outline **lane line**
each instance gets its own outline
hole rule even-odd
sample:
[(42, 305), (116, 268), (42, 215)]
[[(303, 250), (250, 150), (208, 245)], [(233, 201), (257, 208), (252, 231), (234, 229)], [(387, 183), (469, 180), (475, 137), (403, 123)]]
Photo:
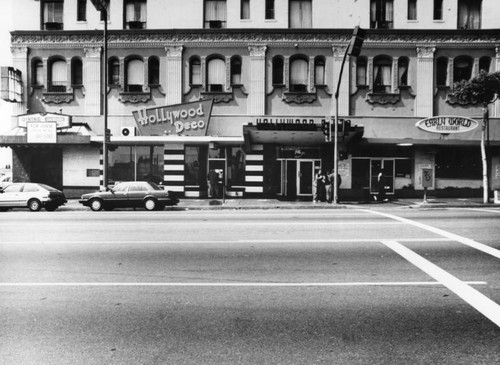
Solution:
[(451, 240), (456, 241), (488, 254), (497, 258), (500, 259), (500, 250), (491, 247), (473, 240), (450, 232), (415, 221), (390, 214), (378, 211), (366, 210), (362, 210), (378, 215), (382, 216), (405, 223), (421, 228), (427, 231), (432, 232), (439, 235), (447, 238)]
[[(434, 281), (419, 281), (415, 282), (348, 282), (344, 283), (340, 282), (331, 283), (311, 282), (301, 283), (297, 282), (289, 283), (283, 283), (273, 282), (269, 283), (263, 282), (199, 282), (71, 282), (67, 282), (23, 283), (16, 282), (10, 283), (0, 283), (0, 287), (69, 287), (73, 286), (78, 287), (86, 286), (95, 287), (107, 287), (111, 286), (134, 287), (140, 286), (159, 287), (328, 287), (371, 286), (443, 286), (442, 282)], [(468, 281), (467, 283), (471, 285), (487, 285), (487, 282), (481, 281)]]
[(484, 212), (495, 213), (500, 214), (500, 210), (489, 209), (479, 208), (466, 208), (467, 210), (478, 211)]
[(383, 240), (382, 243), (414, 265), (434, 279), (441, 283), (489, 319), (500, 328), (500, 305), (498, 304), (464, 282), (429, 261), (396, 241), (390, 240)]
[[(151, 244), (216, 244), (239, 243), (247, 243), (251, 244), (258, 243), (366, 243), (379, 242), (384, 239), (376, 238), (366, 238), (338, 239), (327, 238), (323, 239), (272, 239), (230, 240), (231, 241), (217, 240), (192, 240), (178, 241), (180, 240), (171, 241), (161, 240), (163, 241), (119, 240), (120, 245), (127, 245), (134, 244), (138, 245)], [(112, 244), (116, 244), (118, 240), (112, 241), (97, 241), (93, 240), (91, 241), (4, 241), (0, 242), (0, 246), (13, 245), (87, 245), (91, 244), (95, 245)], [(399, 242), (444, 242), (453, 241), (453, 239), (441, 237), (435, 237), (433, 238), (386, 238), (390, 240), (395, 240)]]

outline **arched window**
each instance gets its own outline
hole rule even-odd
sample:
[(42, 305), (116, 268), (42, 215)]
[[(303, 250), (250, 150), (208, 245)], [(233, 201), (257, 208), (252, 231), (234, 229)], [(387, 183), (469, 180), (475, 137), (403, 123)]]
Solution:
[(126, 73), (125, 90), (128, 92), (142, 92), (144, 84), (144, 62), (140, 59), (134, 58), (129, 60), (126, 64)]
[(108, 64), (108, 84), (111, 85), (119, 85), (120, 83), (120, 65), (119, 60), (115, 57), (109, 59)]
[(489, 57), (483, 56), (485, 57), (481, 57), (479, 61), (479, 68), (480, 72), (482, 70), (488, 73), (490, 72), (491, 60), (491, 58)]
[(284, 83), (284, 62), (282, 57), (280, 56), (275, 56), (272, 61), (272, 81), (273, 85), (283, 85)]
[(315, 58), (314, 64), (315, 80), (315, 85), (325, 85), (325, 58), (321, 56)]
[(226, 72), (225, 61), (220, 58), (213, 58), (208, 61), (207, 70), (207, 79), (208, 91), (213, 92), (222, 92), (225, 90), (226, 78)]
[(290, 67), (290, 92), (307, 92), (308, 79), (309, 69), (309, 64), (307, 60), (303, 58), (295, 58), (291, 60)]
[(49, 73), (48, 92), (66, 92), (67, 84), (67, 65), (66, 61), (62, 59), (57, 58), (49, 62)]
[(148, 61), (148, 84), (151, 85), (159, 85), (160, 83), (160, 70), (159, 59), (156, 57), (150, 57)]
[(373, 75), (373, 91), (377, 93), (391, 93), (392, 66), (392, 59), (387, 56), (378, 56), (374, 58)]
[(43, 62), (39, 59), (34, 59), (32, 63), (32, 80), (31, 82), (32, 86), (43, 86), (44, 84), (43, 69)]
[(436, 62), (436, 85), (439, 86), (447, 86), (448, 84), (448, 58), (446, 57), (439, 57)]
[(199, 57), (195, 56), (190, 58), (190, 64), (190, 75), (189, 73), (190, 81), (189, 79), (190, 85), (200, 85), (202, 84), (201, 77), (201, 62)]
[(356, 61), (356, 82), (357, 86), (366, 86), (367, 84), (367, 61), (366, 57), (358, 57)]
[(71, 64), (71, 84), (74, 86), (81, 86), (83, 83), (83, 68), (81, 59), (76, 57), (72, 59)]
[(402, 57), (398, 59), (398, 85), (401, 86), (408, 86), (408, 77), (409, 59), (406, 57)]
[(460, 56), (454, 59), (453, 72), (453, 82), (459, 82), (463, 80), (470, 80), (472, 76), (473, 61), (472, 57), (466, 56)]
[(234, 56), (231, 60), (231, 84), (234, 85), (238, 85), (242, 84), (242, 62), (240, 57), (238, 56)]

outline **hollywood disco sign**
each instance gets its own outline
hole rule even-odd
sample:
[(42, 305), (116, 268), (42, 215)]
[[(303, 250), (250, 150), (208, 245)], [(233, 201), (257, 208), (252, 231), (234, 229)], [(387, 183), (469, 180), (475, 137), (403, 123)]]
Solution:
[(171, 135), (186, 136), (205, 136), (207, 132), (213, 103), (213, 99), (201, 101), (153, 108), (141, 109), (132, 112), (136, 122), (140, 135), (149, 136)]
[(464, 117), (456, 116), (437, 116), (421, 120), (416, 123), (416, 127), (427, 132), (443, 134), (458, 133), (468, 132), (474, 130), (479, 124), (476, 120)]

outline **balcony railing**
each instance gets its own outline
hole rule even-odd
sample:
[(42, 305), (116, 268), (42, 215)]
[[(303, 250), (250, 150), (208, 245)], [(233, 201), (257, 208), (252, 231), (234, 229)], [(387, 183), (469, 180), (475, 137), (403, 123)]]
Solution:
[(63, 23), (57, 22), (45, 22), (44, 25), (44, 30), (62, 30), (63, 28)]
[(50, 82), (49, 81), (47, 90), (48, 92), (59, 93), (65, 93), (67, 90), (66, 82), (61, 82)]
[(220, 20), (208, 20), (210, 21), (205, 21), (205, 28), (216, 29), (226, 28), (226, 21)]

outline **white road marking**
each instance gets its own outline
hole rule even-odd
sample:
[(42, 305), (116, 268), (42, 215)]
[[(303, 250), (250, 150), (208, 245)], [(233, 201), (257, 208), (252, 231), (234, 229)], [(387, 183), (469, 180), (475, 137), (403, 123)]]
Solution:
[(491, 247), (468, 238), (437, 228), (421, 223), (394, 215), (378, 211), (370, 210), (363, 210), (363, 211), (382, 216), (418, 227), (431, 232), (435, 233), (439, 235), (447, 238), (451, 240), (459, 242), (466, 245), (500, 259), (500, 250)]
[(466, 208), (467, 210), (478, 211), (493, 213), (495, 213), (500, 214), (500, 210), (491, 209), (477, 208)]
[[(68, 287), (73, 286), (80, 287), (84, 286), (99, 287), (119, 286), (128, 287), (146, 286), (159, 287), (338, 287), (361, 286), (443, 286), (442, 282), (434, 281), (418, 281), (416, 282), (336, 282), (332, 283), (324, 282), (307, 282), (303, 283), (297, 282), (284, 283), (274, 282), (269, 283), (263, 282), (170, 282), (39, 282), (26, 282), (0, 283), (0, 287), (13, 287), (17, 286), (24, 287)], [(470, 281), (465, 283), (472, 285), (487, 285), (487, 282), (481, 281)]]
[(382, 243), (430, 276), (442, 284), (461, 298), (489, 319), (500, 328), (500, 305), (490, 299), (464, 282), (460, 280), (416, 253), (397, 242), (392, 240), (384, 240)]

